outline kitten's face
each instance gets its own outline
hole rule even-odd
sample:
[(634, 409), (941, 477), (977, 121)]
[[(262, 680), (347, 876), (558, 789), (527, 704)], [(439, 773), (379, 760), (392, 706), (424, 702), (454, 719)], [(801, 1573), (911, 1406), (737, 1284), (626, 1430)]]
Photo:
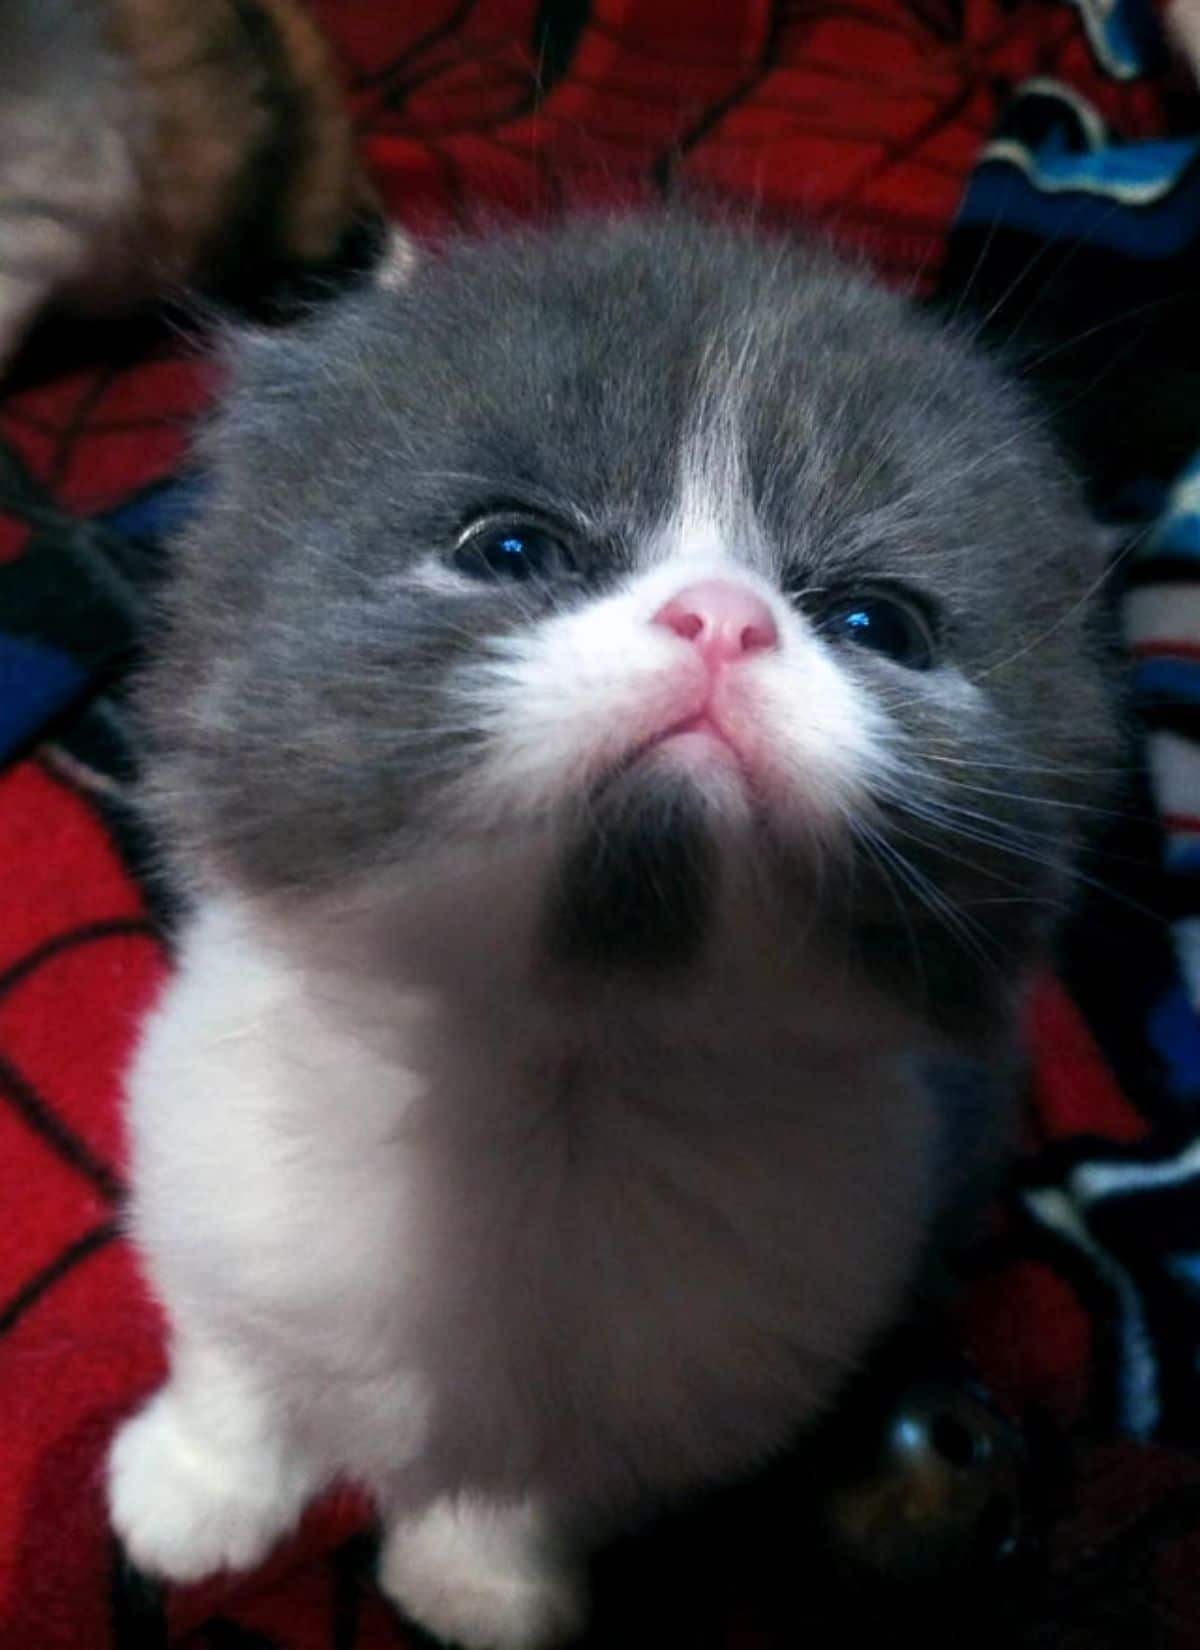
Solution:
[(1073, 803), (1107, 731), (1100, 675), (1084, 636), (1084, 601), (1099, 571), (1076, 499), (1015, 396), (970, 352), (824, 260), (695, 223), (629, 220), (462, 248), (419, 269), (402, 292), (359, 299), (318, 324), (308, 339), (258, 346), (214, 446), (219, 498), (186, 552), (171, 641), (148, 700), (162, 749), (159, 790), (183, 839), (260, 888), (404, 873), (449, 851), (476, 865), (526, 846), (544, 868), (543, 934), (550, 949), (586, 966), (688, 962), (705, 947), (734, 884), (806, 921), (821, 906), (827, 929), (868, 939), (878, 959), (929, 942), (976, 964), (1025, 945), (1035, 911), (1058, 890)]

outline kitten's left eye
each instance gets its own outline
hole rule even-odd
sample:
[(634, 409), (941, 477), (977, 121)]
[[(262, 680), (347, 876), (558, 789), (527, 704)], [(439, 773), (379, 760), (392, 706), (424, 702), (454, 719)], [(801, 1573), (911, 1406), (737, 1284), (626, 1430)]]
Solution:
[(458, 542), (453, 559), (457, 570), (472, 578), (512, 581), (549, 581), (575, 573), (576, 564), (569, 548), (552, 530), (532, 520), (491, 518), (470, 528)]
[(936, 643), (931, 625), (918, 606), (890, 592), (868, 591), (858, 595), (839, 599), (826, 610), (820, 621), (821, 631), (831, 638), (880, 654), (909, 669), (923, 671), (932, 668), (936, 658)]

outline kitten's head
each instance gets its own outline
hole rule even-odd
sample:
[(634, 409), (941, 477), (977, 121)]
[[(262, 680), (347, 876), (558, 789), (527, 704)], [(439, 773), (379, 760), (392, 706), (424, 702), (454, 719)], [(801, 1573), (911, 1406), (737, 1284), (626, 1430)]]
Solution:
[(401, 290), (362, 295), (330, 310), (302, 334), (245, 346), (229, 407), (211, 436), (215, 497), (183, 547), (167, 642), (146, 696), (158, 752), (152, 791), (181, 849), (262, 893), (414, 878), (431, 865), (537, 865), (539, 947), (585, 969), (693, 963), (728, 920), (730, 890), (806, 933), (814, 924), (907, 979), (1024, 961), (1045, 907), (1060, 895), (1074, 820), (1109, 727), (1086, 601), (1101, 572), (1090, 524), (1020, 396), (964, 344), (815, 251), (680, 217), (632, 217), (469, 241), (418, 264)]

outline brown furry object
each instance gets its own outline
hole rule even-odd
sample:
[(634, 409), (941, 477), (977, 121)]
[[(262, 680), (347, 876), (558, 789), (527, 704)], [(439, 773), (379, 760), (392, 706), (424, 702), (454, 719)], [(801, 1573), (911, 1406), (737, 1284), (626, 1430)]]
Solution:
[(319, 29), (297, 0), (0, 0), (0, 364), (11, 357), (34, 319), (52, 302), (90, 313), (117, 313), (188, 285), (250, 291), (280, 268), (328, 261), (372, 197), (358, 165), (340, 87)]
[(1184, 59), (1195, 77), (1200, 81), (1200, 0), (1172, 0), (1166, 9), (1165, 18), (1168, 33), (1177, 51)]

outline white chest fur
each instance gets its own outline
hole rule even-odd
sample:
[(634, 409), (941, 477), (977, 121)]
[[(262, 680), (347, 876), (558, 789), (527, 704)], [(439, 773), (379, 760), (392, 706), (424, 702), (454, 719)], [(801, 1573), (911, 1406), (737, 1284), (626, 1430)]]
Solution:
[(451, 1487), (530, 1488), (583, 1508), (696, 1482), (748, 1462), (812, 1412), (896, 1304), (924, 1228), (929, 1127), (924, 1099), (892, 1054), (805, 1056), (804, 1026), (774, 1024), (769, 1006), (723, 1001), (718, 1030), (684, 1010), (664, 1048), (635, 1024), (539, 1031), (507, 1002), (479, 1007), (314, 973), (276, 948), (232, 904), (201, 909), (185, 939), (179, 972), (149, 1023), (130, 1083), (134, 1168), (133, 1229), (178, 1337), (215, 1338), (256, 1369), (324, 1476), (344, 1470), (388, 1492), (427, 1496)]

